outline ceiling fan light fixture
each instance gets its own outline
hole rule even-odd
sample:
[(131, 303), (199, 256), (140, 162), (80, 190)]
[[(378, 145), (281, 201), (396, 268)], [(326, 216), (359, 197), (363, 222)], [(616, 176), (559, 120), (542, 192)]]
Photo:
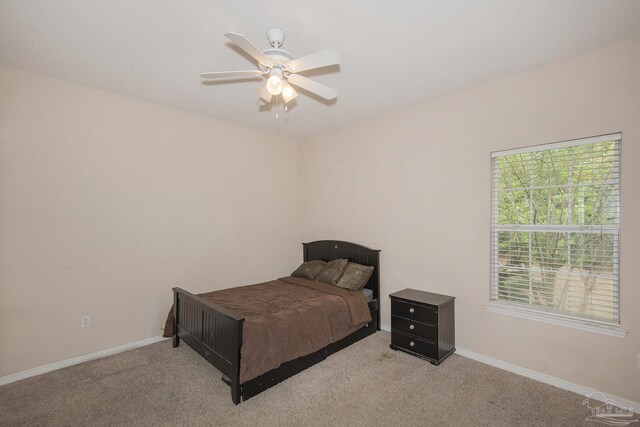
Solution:
[(293, 58), (291, 54), (281, 49), (285, 36), (284, 30), (277, 27), (268, 28), (267, 35), (271, 48), (264, 50), (259, 49), (243, 35), (231, 32), (224, 34), (231, 42), (257, 62), (258, 69), (254, 70), (210, 72), (202, 73), (201, 76), (204, 80), (265, 77), (267, 81), (259, 88), (259, 97), (263, 102), (268, 103), (275, 97), (282, 94), (285, 105), (297, 97), (297, 92), (290, 85), (297, 87), (327, 100), (334, 100), (338, 94), (336, 90), (296, 73), (340, 64), (339, 54), (330, 48), (298, 58)]
[(273, 95), (279, 95), (283, 89), (283, 85), (282, 72), (279, 68), (275, 68), (271, 70), (271, 74), (267, 82), (266, 87), (269, 93)]
[(285, 103), (289, 103), (289, 102), (297, 97), (297, 93), (293, 87), (286, 82), (284, 82), (282, 92), (282, 96)]

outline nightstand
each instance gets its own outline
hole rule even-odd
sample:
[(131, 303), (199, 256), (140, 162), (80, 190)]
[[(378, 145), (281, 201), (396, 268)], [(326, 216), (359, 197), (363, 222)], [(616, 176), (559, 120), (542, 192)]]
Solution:
[(389, 295), (391, 302), (391, 349), (400, 350), (427, 360), (436, 365), (440, 364), (443, 360), (455, 351), (455, 323), (454, 297), (411, 289), (406, 289)]

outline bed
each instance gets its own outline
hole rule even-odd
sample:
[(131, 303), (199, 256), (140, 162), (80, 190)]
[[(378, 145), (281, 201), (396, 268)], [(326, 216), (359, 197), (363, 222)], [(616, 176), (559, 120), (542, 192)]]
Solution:
[[(365, 287), (370, 295), (369, 300), (364, 299), (367, 321), (363, 322), (362, 312), (358, 317), (360, 322), (337, 332), (319, 349), (309, 345), (298, 357), (281, 363), (265, 372), (254, 369), (256, 364), (270, 358), (266, 355), (258, 360), (246, 351), (250, 344), (263, 339), (256, 332), (255, 325), (262, 321), (262, 317), (245, 316), (240, 314), (243, 310), (232, 310), (233, 301), (226, 299), (224, 307), (207, 299), (208, 294), (194, 295), (180, 288), (174, 288), (173, 323), (173, 347), (177, 347), (182, 340), (218, 369), (223, 375), (223, 380), (230, 386), (233, 403), (238, 404), (321, 361), (330, 355), (380, 330), (379, 293), (379, 251), (353, 243), (331, 240), (303, 243), (303, 262), (315, 260), (331, 261), (344, 258), (350, 262), (375, 267)], [(342, 290), (332, 290), (311, 281), (292, 278), (283, 278), (262, 284), (279, 290), (283, 297), (292, 298), (300, 288), (309, 288), (315, 297), (319, 292), (331, 294), (326, 299), (342, 297), (351, 311), (350, 315), (353, 321), (361, 308), (347, 299)], [(324, 317), (338, 317), (326, 315), (329, 306), (324, 306), (321, 300), (310, 302), (292, 302), (308, 311), (304, 316), (317, 317), (325, 311)], [(252, 293), (258, 297), (260, 285), (251, 285), (238, 288), (242, 299), (248, 299)], [(213, 292), (219, 300), (227, 296), (224, 290)], [(269, 348), (278, 347), (278, 341), (268, 343)], [(366, 298), (362, 295), (351, 295), (351, 299)], [(287, 329), (288, 334), (297, 333)], [(261, 372), (257, 376), (250, 373)]]

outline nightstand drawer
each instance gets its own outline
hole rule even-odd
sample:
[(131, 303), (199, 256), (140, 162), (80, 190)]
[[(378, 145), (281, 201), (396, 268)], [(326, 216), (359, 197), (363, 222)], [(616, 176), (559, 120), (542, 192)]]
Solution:
[(438, 359), (438, 348), (436, 344), (432, 342), (423, 340), (397, 332), (392, 332), (391, 337), (391, 343), (393, 345), (411, 352), (436, 360)]
[(436, 340), (438, 335), (438, 329), (436, 325), (418, 322), (400, 317), (392, 316), (392, 330), (413, 335), (431, 340)]
[(436, 308), (404, 302), (392, 299), (391, 304), (391, 310), (393, 315), (416, 321), (430, 323), (437, 325), (438, 316)]

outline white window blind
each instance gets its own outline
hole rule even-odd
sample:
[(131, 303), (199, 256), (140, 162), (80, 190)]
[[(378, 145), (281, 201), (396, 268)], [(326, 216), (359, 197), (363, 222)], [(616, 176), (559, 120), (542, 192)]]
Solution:
[(619, 253), (620, 207), (619, 202), (621, 133), (492, 153), (492, 201), (491, 300), (530, 312), (533, 310), (556, 316), (613, 325), (619, 325)]

